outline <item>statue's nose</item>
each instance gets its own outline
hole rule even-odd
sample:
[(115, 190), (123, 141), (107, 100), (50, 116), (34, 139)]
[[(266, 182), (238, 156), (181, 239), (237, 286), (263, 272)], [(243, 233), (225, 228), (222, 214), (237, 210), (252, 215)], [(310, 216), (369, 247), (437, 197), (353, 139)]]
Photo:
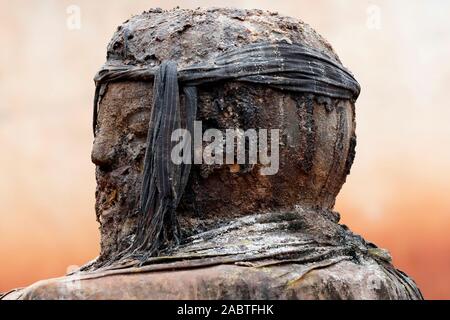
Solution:
[(103, 167), (107, 167), (111, 166), (114, 160), (115, 156), (115, 150), (114, 143), (112, 143), (110, 139), (106, 139), (103, 135), (97, 135), (94, 142), (91, 157), (92, 162), (97, 165)]

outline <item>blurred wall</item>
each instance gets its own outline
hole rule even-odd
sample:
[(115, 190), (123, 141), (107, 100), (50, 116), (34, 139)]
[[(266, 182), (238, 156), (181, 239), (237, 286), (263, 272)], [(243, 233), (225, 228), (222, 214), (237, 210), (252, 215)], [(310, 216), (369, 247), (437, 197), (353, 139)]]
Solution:
[(0, 291), (26, 285), (43, 278), (63, 275), (71, 265), (80, 265), (97, 255), (99, 238), (94, 211), (94, 166), (90, 163), (91, 133), (91, 112), (94, 87), (92, 77), (105, 60), (106, 46), (116, 27), (132, 15), (152, 7), (171, 8), (175, 6), (190, 8), (201, 6), (229, 6), (266, 9), (301, 18), (329, 40), (345, 65), (355, 74), (363, 89), (357, 104), (357, 156), (351, 173), (338, 199), (336, 209), (341, 212), (342, 221), (371, 241), (392, 251), (395, 265), (410, 274), (418, 283), (426, 298), (450, 298), (450, 125), (449, 94), (450, 70), (450, 24), (448, 17), (450, 2), (442, 0), (425, 1), (337, 0), (307, 1), (303, 0), (273, 1), (120, 1), (54, 0), (16, 1), (0, 0), (0, 258)]

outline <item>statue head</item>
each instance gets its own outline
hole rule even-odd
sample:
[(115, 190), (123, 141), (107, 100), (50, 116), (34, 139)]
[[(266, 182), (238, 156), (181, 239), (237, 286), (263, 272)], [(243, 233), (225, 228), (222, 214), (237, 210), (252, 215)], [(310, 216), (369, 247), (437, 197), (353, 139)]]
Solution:
[[(353, 162), (355, 143), (354, 101), (350, 99), (334, 98), (312, 93), (281, 90), (262, 84), (233, 81), (218, 81), (197, 85), (197, 110), (196, 119), (201, 126), (200, 133), (200, 151), (204, 155), (213, 139), (205, 134), (208, 129), (220, 130), (225, 140), (227, 129), (240, 129), (249, 136), (254, 131), (269, 130), (268, 144), (279, 129), (278, 163), (269, 151), (270, 164), (249, 163), (250, 143), (244, 145), (248, 160), (243, 163), (231, 163), (215, 164), (197, 163), (192, 165), (187, 183), (176, 210), (182, 236), (187, 235), (219, 225), (235, 217), (271, 211), (290, 211), (296, 206), (331, 210)], [(259, 42), (281, 42), (305, 45), (324, 55), (340, 66), (340, 61), (329, 44), (310, 27), (299, 20), (259, 10), (218, 9), (198, 10), (175, 9), (170, 11), (152, 10), (133, 17), (118, 28), (108, 47), (107, 62), (110, 66), (119, 65), (136, 66), (153, 68), (168, 60), (175, 61), (179, 69), (201, 63), (212, 63), (217, 56), (232, 49)], [(142, 81), (132, 79), (108, 83), (100, 93), (92, 157), (96, 170), (97, 185), (96, 196), (96, 212), (101, 232), (101, 259), (106, 259), (129, 246), (137, 233), (140, 195), (149, 127), (154, 97), (153, 80)], [(268, 167), (274, 170), (266, 174), (260, 170)], [(181, 104), (185, 103), (184, 96), (180, 95)]]

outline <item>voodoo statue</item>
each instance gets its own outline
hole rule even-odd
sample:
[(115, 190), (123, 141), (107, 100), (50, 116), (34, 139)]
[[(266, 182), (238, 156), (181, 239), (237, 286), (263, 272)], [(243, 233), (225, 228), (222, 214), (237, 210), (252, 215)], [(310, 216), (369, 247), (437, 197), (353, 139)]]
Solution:
[(96, 167), (96, 216), (100, 226), (101, 241), (99, 256), (64, 277), (41, 281), (23, 289), (14, 290), (4, 295), (3, 299), (423, 299), (420, 291), (410, 277), (394, 267), (389, 252), (367, 241), (339, 222), (341, 216), (333, 210), (336, 197), (350, 172), (355, 155), (355, 104), (361, 88), (350, 71), (345, 68), (328, 42), (302, 21), (267, 11), (217, 8), (188, 10), (179, 8), (171, 10), (152, 9), (133, 17), (117, 28), (107, 48), (107, 61), (95, 76), (95, 93), (93, 111), (94, 141), (91, 158)]

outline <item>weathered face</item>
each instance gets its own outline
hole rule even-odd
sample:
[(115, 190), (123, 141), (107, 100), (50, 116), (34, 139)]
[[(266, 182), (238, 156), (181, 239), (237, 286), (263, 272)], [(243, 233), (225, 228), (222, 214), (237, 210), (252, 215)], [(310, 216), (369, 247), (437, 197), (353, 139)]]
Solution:
[[(333, 206), (334, 200), (344, 181), (351, 162), (354, 127), (352, 104), (348, 102), (331, 101), (326, 105), (314, 98), (292, 93), (288, 94), (265, 87), (231, 83), (199, 87), (198, 110), (197, 119), (202, 121), (203, 131), (213, 128), (223, 131), (234, 128), (249, 129), (280, 129), (280, 161), (278, 173), (270, 176), (260, 175), (259, 165), (193, 165), (187, 187), (177, 211), (182, 231), (186, 234), (204, 229), (235, 216), (275, 210), (288, 210), (298, 205), (328, 209)], [(148, 126), (152, 101), (152, 83), (138, 82), (109, 83), (107, 92), (100, 103), (96, 137), (92, 153), (92, 160), (97, 166), (96, 213), (101, 226), (102, 250), (101, 256), (105, 257), (128, 246), (135, 232)], [(210, 143), (203, 141), (203, 147)]]
[(131, 241), (130, 237), (134, 232), (136, 216), (138, 206), (142, 167), (142, 162), (145, 152), (145, 144), (150, 114), (152, 91), (152, 83), (130, 82), (109, 84), (107, 92), (100, 103), (97, 126), (97, 131), (92, 152), (92, 160), (96, 165), (97, 188), (96, 193), (96, 214), (101, 226), (101, 244), (102, 256), (123, 248)]

